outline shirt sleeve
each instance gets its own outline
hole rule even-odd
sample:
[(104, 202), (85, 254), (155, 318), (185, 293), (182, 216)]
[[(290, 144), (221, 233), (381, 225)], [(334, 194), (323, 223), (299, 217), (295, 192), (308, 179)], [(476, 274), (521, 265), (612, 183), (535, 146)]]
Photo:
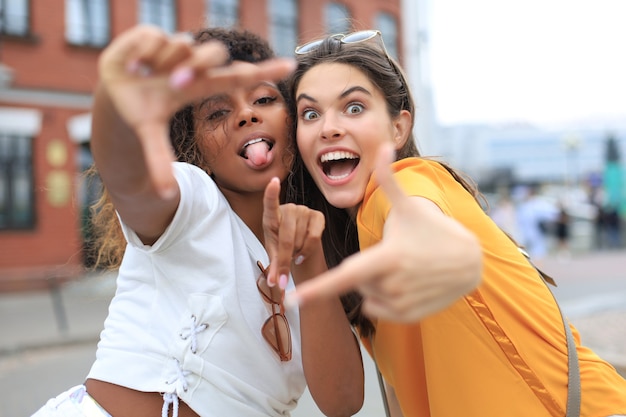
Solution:
[[(406, 158), (392, 164), (393, 176), (405, 193), (410, 196), (416, 196), (425, 198), (433, 202), (447, 215), (452, 215), (446, 193), (450, 187), (458, 188), (462, 186), (437, 162), (418, 158)], [(359, 234), (360, 248), (363, 249), (372, 245), (381, 240), (384, 223), (391, 208), (391, 204), (384, 192), (379, 186), (374, 175), (367, 186), (363, 202), (357, 215), (357, 223)]]
[(161, 250), (167, 247), (185, 233), (186, 229), (193, 226), (193, 222), (189, 220), (194, 218), (194, 213), (202, 213), (208, 217), (214, 211), (219, 198), (219, 190), (210, 177), (203, 171), (194, 165), (178, 162), (173, 163), (174, 174), (180, 190), (180, 201), (172, 220), (164, 232), (153, 245), (145, 245), (134, 231), (124, 223), (118, 215), (123, 232), (128, 244), (144, 251), (151, 252)]

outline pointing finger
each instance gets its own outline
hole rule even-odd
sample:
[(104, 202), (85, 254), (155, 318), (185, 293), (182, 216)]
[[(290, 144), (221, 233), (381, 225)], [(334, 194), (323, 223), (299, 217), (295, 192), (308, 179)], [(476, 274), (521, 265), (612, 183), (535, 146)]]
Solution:
[(191, 91), (198, 97), (202, 97), (208, 94), (214, 94), (230, 90), (234, 88), (250, 86), (262, 81), (283, 79), (292, 72), (296, 64), (292, 59), (277, 58), (256, 64), (242, 63), (238, 62), (225, 66), (210, 67), (204, 71), (199, 71), (185, 66), (176, 70), (170, 79), (171, 85), (175, 88)]
[[(281, 220), (280, 227), (278, 231), (278, 238), (277, 251), (273, 254), (272, 261), (273, 270), (277, 277), (282, 289), (287, 283), (291, 267), (291, 263), (296, 243), (296, 238), (298, 226), (298, 218), (293, 214), (298, 211), (288, 211), (287, 214), (281, 211)], [(296, 206), (287, 204), (287, 208)]]
[(393, 173), (390, 166), (393, 162), (395, 158), (395, 152), (391, 144), (384, 144), (379, 149), (379, 153), (376, 162), (375, 172), (377, 181), (387, 196), (390, 201), (392, 206), (394, 206), (406, 200), (406, 195), (393, 177)]
[(278, 178), (274, 177), (270, 181), (266, 187), (264, 194), (263, 205), (264, 205), (263, 220), (264, 225), (267, 225), (273, 227), (277, 227), (280, 220), (279, 206), (280, 206), (279, 198), (280, 192), (280, 183)]
[(278, 240), (281, 221), (280, 214), (280, 204), (279, 200), (280, 192), (280, 182), (278, 178), (272, 178), (265, 190), (264, 194), (263, 203), (264, 207), (263, 212), (263, 228), (264, 232), (266, 249), (270, 258), (270, 264), (268, 274), (268, 284), (272, 285), (276, 283), (276, 257), (279, 251)]

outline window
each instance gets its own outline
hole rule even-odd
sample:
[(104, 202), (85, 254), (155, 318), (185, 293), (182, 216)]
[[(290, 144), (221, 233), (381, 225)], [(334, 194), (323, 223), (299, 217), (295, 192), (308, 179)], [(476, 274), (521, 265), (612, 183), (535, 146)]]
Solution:
[(109, 0), (66, 0), (65, 18), (66, 20), (66, 38), (69, 43), (77, 45), (82, 45), (100, 47), (104, 46), (109, 42), (110, 32)]
[(0, 230), (26, 229), (34, 227), (34, 215), (35, 211), (34, 198), (33, 160), (32, 155), (33, 141), (32, 137), (8, 134), (0, 131)]
[(165, 31), (172, 34), (176, 29), (176, 19), (175, 0), (140, 0), (139, 17), (140, 23), (146, 24), (150, 24), (158, 26)]
[(33, 228), (35, 222), (33, 148), (34, 137), (38, 135), (41, 129), (42, 114), (39, 110), (5, 107), (0, 107), (0, 230), (27, 229)]
[(382, 12), (377, 15), (376, 20), (377, 29), (381, 31), (386, 49), (390, 56), (397, 60), (399, 59), (398, 48), (398, 29), (396, 19), (392, 15)]
[(325, 13), (325, 17), (327, 33), (331, 34), (342, 33), (347, 33), (351, 31), (351, 16), (346, 6), (338, 3), (330, 3), (326, 6)]
[(238, 18), (239, 14), (238, 12), (239, 4), (238, 0), (207, 0), (207, 10), (209, 10), (209, 27), (230, 27), (238, 25)]
[(296, 45), (298, 35), (297, 26), (297, 6), (295, 0), (270, 0), (270, 8), (269, 12), (270, 18), (270, 26), (269, 31), (271, 44), (278, 56), (293, 56)]
[(3, 34), (17, 36), (25, 36), (29, 34), (29, 0), (0, 0), (0, 34)]

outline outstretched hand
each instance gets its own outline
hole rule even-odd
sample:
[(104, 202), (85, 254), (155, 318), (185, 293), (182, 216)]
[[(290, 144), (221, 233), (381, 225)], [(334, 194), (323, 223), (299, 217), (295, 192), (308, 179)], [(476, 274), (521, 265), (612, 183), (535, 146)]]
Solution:
[(284, 78), (293, 68), (292, 60), (276, 59), (256, 65), (226, 64), (229, 54), (221, 43), (215, 41), (194, 46), (190, 35), (183, 34), (169, 35), (154, 26), (138, 26), (118, 36), (102, 54), (99, 62), (100, 88), (104, 89), (119, 115), (138, 138), (145, 157), (146, 168), (156, 189), (166, 195), (176, 186), (169, 166), (174, 157), (168, 134), (169, 120), (174, 113), (184, 105), (205, 96), (230, 90), (235, 87), (247, 86), (263, 80)]
[(263, 226), (265, 241), (265, 246), (270, 258), (270, 264), (268, 276), (268, 285), (274, 285), (278, 283), (281, 288), (285, 288), (293, 262), (297, 265), (301, 264), (315, 253), (320, 256), (316, 257), (323, 263), (323, 254), (321, 244), (321, 238), (325, 225), (325, 220), (322, 213), (302, 205), (288, 204), (280, 205), (280, 183), (278, 178), (273, 178), (265, 189), (264, 200)]
[(335, 297), (350, 290), (357, 290), (363, 297), (363, 313), (370, 317), (402, 322), (413, 322), (445, 308), (477, 285), (481, 275), (481, 251), (477, 239), (456, 221), (447, 216), (432, 202), (423, 198), (407, 196), (393, 177), (390, 166), (394, 149), (385, 146), (381, 149), (376, 169), (377, 181), (391, 203), (391, 209), (384, 227), (383, 239), (379, 243), (348, 258), (337, 267), (301, 285), (287, 296), (286, 303), (305, 304), (319, 298)]

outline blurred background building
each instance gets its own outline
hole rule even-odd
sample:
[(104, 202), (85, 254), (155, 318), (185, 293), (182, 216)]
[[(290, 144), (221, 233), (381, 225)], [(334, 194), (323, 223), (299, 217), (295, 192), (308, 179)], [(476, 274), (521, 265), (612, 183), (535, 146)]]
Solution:
[(92, 92), (97, 81), (96, 65), (99, 53), (120, 32), (139, 23), (154, 23), (169, 32), (188, 31), (207, 26), (238, 26), (268, 38), (279, 55), (292, 56), (295, 45), (326, 33), (348, 32), (354, 28), (378, 28), (383, 31), (386, 48), (400, 60), (403, 43), (400, 0), (361, 1), (357, 0), (326, 1), (286, 0), (0, 0), (0, 289), (19, 289), (49, 284), (50, 279), (65, 279), (76, 275), (84, 265), (89, 263), (88, 207), (98, 195), (99, 184), (87, 182), (82, 174), (92, 163), (89, 148)]
[[(596, 119), (549, 126), (523, 121), (460, 123), (441, 123), (436, 94), (442, 87), (432, 69), (436, 49), (434, 24), (444, 27), (463, 53), (456, 64), (445, 66), (467, 86), (475, 80), (466, 77), (467, 65), (475, 65), (484, 73), (492, 69), (474, 61), (478, 44), (464, 44), (465, 39), (485, 28), (467, 20), (478, 20), (485, 10), (465, 2), (420, 0), (99, 0), (0, 0), (0, 289), (31, 286), (53, 278), (70, 277), (90, 262), (88, 207), (98, 195), (99, 184), (86, 181), (83, 174), (92, 162), (89, 147), (92, 92), (97, 81), (96, 64), (99, 52), (120, 32), (139, 23), (154, 23), (169, 32), (188, 31), (207, 26), (238, 26), (267, 37), (280, 56), (292, 56), (296, 45), (327, 33), (344, 33), (355, 29), (376, 28), (382, 31), (387, 50), (404, 65), (418, 107), (415, 135), (422, 154), (443, 159), (471, 176), (490, 199), (504, 189), (514, 198), (520, 187), (541, 185), (542, 195), (554, 204), (564, 202), (572, 213), (580, 237), (578, 248), (590, 250), (593, 224), (603, 210), (617, 213), (618, 221), (626, 216), (626, 180), (622, 162), (626, 153), (626, 117), (611, 119), (610, 123)], [(533, 19), (540, 4), (514, 3), (525, 19)], [(499, 29), (507, 15), (502, 9), (499, 14), (489, 13), (489, 23)], [(535, 102), (540, 104), (546, 87), (532, 85)], [(478, 96), (504, 86), (494, 82), (479, 89)], [(441, 14), (461, 20), (433, 19), (433, 7)], [(504, 85), (518, 85), (525, 76), (511, 77)], [(524, 51), (507, 40), (514, 56)], [(488, 40), (503, 37), (502, 29), (497, 36), (489, 32)], [(579, 86), (594, 81), (575, 79)], [(484, 46), (492, 55), (493, 46)], [(559, 7), (571, 7), (565, 1)], [(462, 24), (470, 28), (456, 29)]]

